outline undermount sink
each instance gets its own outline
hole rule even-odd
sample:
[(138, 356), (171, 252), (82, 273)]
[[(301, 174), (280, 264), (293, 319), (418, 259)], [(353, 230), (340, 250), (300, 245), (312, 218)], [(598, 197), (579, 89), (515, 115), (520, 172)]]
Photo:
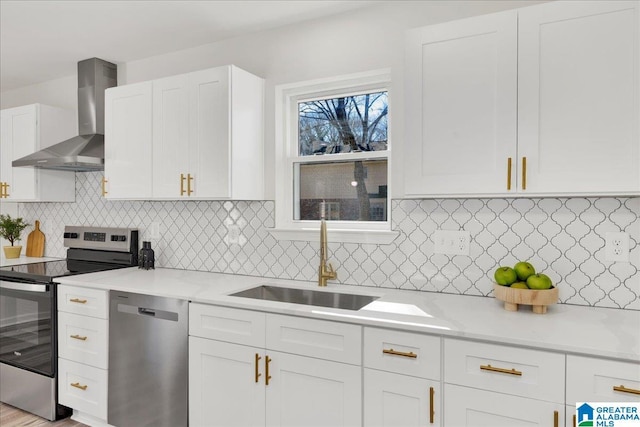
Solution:
[(320, 291), (292, 288), (288, 288), (265, 285), (256, 287), (228, 295), (233, 296), (256, 299), (299, 304), (343, 309), (356, 311), (380, 297), (373, 296), (352, 294), (337, 293), (329, 291)]

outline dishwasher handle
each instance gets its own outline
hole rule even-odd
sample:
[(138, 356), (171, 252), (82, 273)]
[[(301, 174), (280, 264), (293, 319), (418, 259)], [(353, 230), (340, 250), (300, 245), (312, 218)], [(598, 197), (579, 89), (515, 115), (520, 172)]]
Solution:
[(177, 312), (168, 311), (145, 307), (135, 306), (121, 303), (117, 303), (117, 311), (123, 313), (148, 317), (172, 321), (179, 321), (179, 316)]

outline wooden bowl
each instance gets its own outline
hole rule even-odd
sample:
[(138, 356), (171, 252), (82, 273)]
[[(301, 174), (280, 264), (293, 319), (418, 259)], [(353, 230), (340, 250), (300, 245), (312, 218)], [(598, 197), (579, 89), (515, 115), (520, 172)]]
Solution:
[(519, 305), (531, 305), (534, 313), (541, 314), (547, 313), (547, 305), (556, 304), (558, 299), (558, 288), (554, 287), (546, 290), (522, 289), (508, 287), (494, 284), (494, 294), (496, 298), (504, 302), (504, 309), (508, 311), (517, 311)]

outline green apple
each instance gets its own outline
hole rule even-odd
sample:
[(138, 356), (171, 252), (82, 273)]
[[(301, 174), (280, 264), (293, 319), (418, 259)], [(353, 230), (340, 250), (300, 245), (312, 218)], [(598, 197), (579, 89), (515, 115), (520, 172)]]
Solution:
[(527, 286), (531, 289), (541, 290), (550, 289), (552, 286), (552, 282), (550, 278), (544, 274), (536, 274), (529, 276), (526, 282)]
[(508, 286), (516, 282), (517, 278), (516, 272), (510, 267), (500, 267), (495, 271), (494, 276), (495, 280), (499, 285)]
[(534, 267), (528, 262), (521, 261), (517, 263), (514, 267), (516, 273), (519, 281), (526, 281), (528, 277), (536, 273)]
[(518, 282), (514, 283), (510, 286), (511, 288), (524, 289), (529, 289), (526, 283), (524, 282)]

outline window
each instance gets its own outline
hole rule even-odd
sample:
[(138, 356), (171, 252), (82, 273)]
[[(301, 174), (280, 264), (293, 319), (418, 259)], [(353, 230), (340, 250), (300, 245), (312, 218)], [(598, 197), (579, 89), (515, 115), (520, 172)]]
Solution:
[[(302, 231), (317, 229), (322, 214), (327, 221), (330, 237), (342, 234), (340, 241), (371, 241), (372, 234), (379, 236), (388, 233), (378, 243), (396, 236), (390, 229), (389, 169), (391, 151), (389, 134), (390, 110), (389, 72), (385, 71), (360, 74), (337, 78), (276, 87), (276, 180), (276, 230), (273, 234), (278, 238), (297, 240), (317, 239), (315, 234), (298, 238)], [(278, 230), (286, 233), (280, 237)]]

